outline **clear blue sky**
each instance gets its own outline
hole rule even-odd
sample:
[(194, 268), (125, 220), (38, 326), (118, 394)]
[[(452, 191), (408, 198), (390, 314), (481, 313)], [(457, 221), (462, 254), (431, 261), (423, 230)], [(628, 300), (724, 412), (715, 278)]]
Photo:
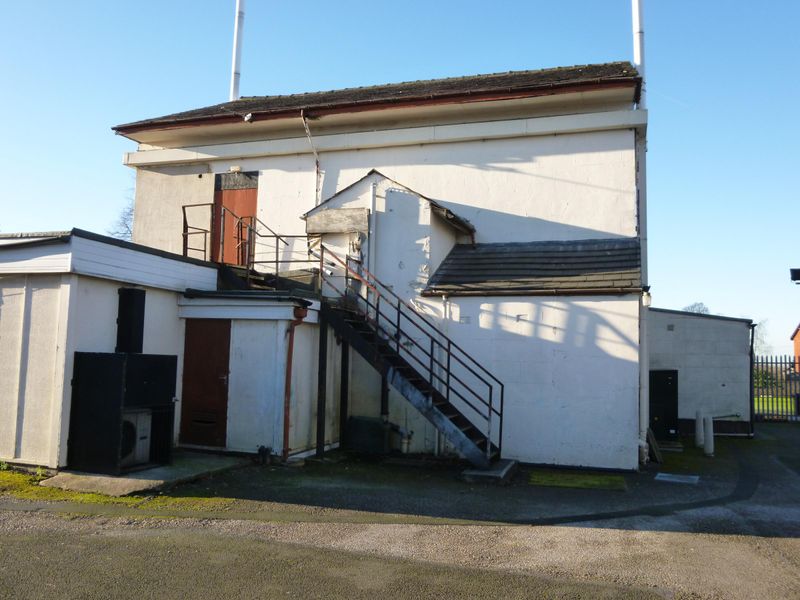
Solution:
[[(650, 120), (648, 157), (651, 279), (655, 306), (678, 308), (702, 300), (715, 313), (764, 320), (775, 352), (789, 352), (788, 337), (800, 319), (800, 288), (790, 283), (788, 269), (800, 266), (799, 122), (800, 80), (798, 76), (800, 3), (795, 0), (648, 0), (645, 11)], [(227, 100), (234, 0), (41, 1), (4, 3), (0, 29), (0, 174), (2, 178), (0, 232), (78, 228), (106, 232), (135, 185), (131, 171), (121, 165), (121, 154), (134, 144), (111, 133), (110, 126)], [(539, 1), (407, 0), (400, 2), (247, 0), (241, 94), (254, 95), (297, 92), (418, 79), (632, 59), (630, 0), (579, 0)]]

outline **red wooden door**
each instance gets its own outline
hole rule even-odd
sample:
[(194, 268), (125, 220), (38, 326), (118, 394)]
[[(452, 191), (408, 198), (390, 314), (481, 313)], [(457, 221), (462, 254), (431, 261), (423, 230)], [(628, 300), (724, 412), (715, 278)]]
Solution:
[(196, 445), (226, 447), (230, 332), (231, 320), (207, 319), (186, 319), (180, 435), (180, 443)]
[(257, 188), (247, 189), (225, 189), (215, 191), (214, 200), (214, 226), (212, 232), (212, 260), (229, 264), (246, 266), (247, 262), (248, 225), (254, 225), (257, 205)]

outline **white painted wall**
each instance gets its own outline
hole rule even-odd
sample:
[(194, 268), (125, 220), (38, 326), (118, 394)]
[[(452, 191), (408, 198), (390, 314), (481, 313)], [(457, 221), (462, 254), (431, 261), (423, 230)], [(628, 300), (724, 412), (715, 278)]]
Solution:
[[(185, 169), (179, 174), (168, 168), (151, 170), (145, 169), (137, 170), (132, 241), (182, 255), (183, 241), (181, 236), (183, 217), (181, 207), (185, 205), (213, 202), (214, 188), (214, 175), (200, 173), (196, 168)], [(188, 225), (210, 230), (209, 224), (211, 213), (208, 207), (187, 209)], [(201, 235), (194, 235), (190, 241), (190, 246), (201, 246)], [(189, 256), (202, 259), (201, 253), (193, 253)], [(158, 198), (158, 202), (153, 202), (151, 198)]]
[[(328, 152), (320, 145), (323, 199), (351, 185), (373, 169), (438, 202), (475, 224), (477, 242), (496, 242), (625, 237), (637, 236), (636, 176), (634, 126), (593, 131), (591, 127), (557, 135), (532, 128), (518, 130), (519, 123), (505, 122), (451, 125), (422, 144), (399, 140), (400, 130), (359, 148), (359, 135), (349, 136), (346, 144)], [(453, 300), (454, 315), (447, 325), (467, 349), (507, 384), (507, 399), (504, 455), (532, 462), (634, 469), (637, 463), (639, 301), (635, 298), (522, 299), (477, 298)], [(283, 234), (303, 234), (305, 228), (300, 216), (314, 207), (316, 178), (313, 158), (308, 152), (279, 153), (282, 140), (254, 142), (236, 156), (235, 143), (208, 153), (158, 150), (138, 153), (140, 159), (172, 160), (171, 173), (194, 174), (201, 166), (214, 173), (226, 172), (230, 167), (259, 171), (258, 218)], [(398, 222), (392, 223), (389, 207), (401, 197), (387, 184), (378, 194), (375, 256), (371, 257), (372, 270), (403, 296), (430, 308), (432, 316), (443, 318), (440, 299), (418, 300), (417, 295), (454, 240), (438, 236), (424, 202), (398, 204)], [(354, 356), (351, 369), (351, 404), (353, 414), (375, 414), (379, 406), (379, 379), (365, 363)], [(436, 438), (419, 415), (409, 415), (405, 401), (391, 395), (390, 419), (417, 431), (412, 448), (431, 450)], [(141, 243), (159, 245), (181, 233), (166, 221), (151, 220), (136, 238)], [(152, 187), (137, 194), (137, 206), (164, 203), (164, 209), (180, 213)], [(364, 206), (368, 189), (357, 186), (336, 201), (342, 206)], [(472, 313), (471, 325), (458, 322), (461, 310)], [(180, 166), (188, 152), (195, 164)], [(515, 326), (509, 326), (508, 315), (513, 315)], [(486, 137), (474, 137), (479, 129)]]
[[(316, 447), (316, 440), (319, 334), (319, 327), (316, 323), (302, 324), (296, 329), (292, 385), (290, 429), (290, 452), (294, 454)], [(339, 442), (339, 420), (341, 357), (340, 350), (332, 330), (328, 330), (327, 338), (328, 344), (326, 402), (325, 414), (326, 418), (325, 445)]]
[[(74, 352), (114, 352), (116, 344), (116, 321), (118, 309), (118, 288), (129, 287), (126, 283), (87, 277), (77, 277), (73, 292), (74, 304), (71, 308), (68, 348), (65, 357), (65, 372), (67, 376), (67, 394), (64, 400), (64, 409), (62, 418), (61, 447), (62, 464), (66, 459), (71, 397), (68, 382), (73, 370)], [(178, 318), (178, 294), (168, 290), (145, 287), (145, 310), (143, 344), (143, 353), (173, 355), (177, 356), (176, 398), (181, 398), (185, 322)], [(177, 438), (180, 403), (175, 406), (176, 419), (175, 434)]]
[(451, 337), (505, 384), (503, 456), (527, 462), (625, 469), (636, 469), (638, 464), (638, 299), (634, 296), (599, 298), (453, 298), (449, 330)]
[[(320, 153), (323, 174), (322, 195), (325, 199), (364, 176), (372, 168), (422, 194), (435, 199), (476, 225), (478, 242), (582, 239), (636, 235), (634, 136), (632, 129), (410, 146), (393, 146)], [(313, 157), (304, 154), (208, 162), (211, 172), (226, 172), (233, 164), (244, 170), (259, 170), (258, 217), (281, 234), (303, 234), (305, 226), (299, 217), (314, 207), (315, 176)], [(137, 215), (170, 211), (179, 215), (180, 207), (171, 200), (172, 187), (151, 186), (152, 172), (139, 169), (136, 181), (143, 180), (142, 189), (137, 192)], [(179, 247), (181, 227), (172, 219), (143, 217), (147, 225), (137, 226), (136, 242), (159, 247)], [(193, 192), (193, 201), (213, 201), (212, 185)], [(197, 166), (172, 166), (172, 172), (196, 171)], [(174, 175), (157, 175), (175, 182), (182, 181)], [(193, 172), (185, 177), (198, 178)]]
[[(283, 448), (283, 429), (285, 386), (289, 323), (293, 318), (294, 303), (282, 301), (218, 298), (179, 298), (179, 314), (182, 324), (185, 318), (231, 319), (231, 331), (228, 396), (227, 450), (255, 453), (261, 444), (280, 454)], [(317, 378), (318, 350), (318, 303), (311, 306), (304, 321), (295, 331), (291, 385), (289, 447), (292, 454), (315, 448), (316, 442)], [(333, 333), (329, 331), (326, 403), (326, 444), (338, 442), (339, 392), (341, 356)]]
[(284, 386), (284, 377), (286, 361), (286, 338), (284, 334), (288, 322), (283, 320), (268, 321), (264, 320), (233, 320), (231, 324), (230, 364), (228, 404), (227, 449), (245, 452), (256, 452), (259, 446), (264, 445), (279, 453), (282, 446), (282, 433)]
[[(607, 298), (510, 298), (494, 297), (450, 299), (450, 318), (443, 322), (441, 300), (425, 299), (426, 313), (446, 329), (451, 338), (505, 384), (503, 457), (534, 463), (625, 469), (636, 469), (638, 464), (638, 297)], [(369, 365), (354, 353), (350, 403), (352, 415), (378, 416), (380, 378)], [(435, 429), (392, 389), (390, 396), (390, 420), (415, 431), (411, 451), (433, 452), (437, 442)], [(471, 379), (465, 371), (457, 371), (462, 378)], [(472, 378), (475, 390), (482, 387)]]
[[(117, 291), (125, 283), (68, 274), (58, 275), (33, 274), (25, 276), (4, 276), (0, 278), (0, 362), (0, 460), (57, 467), (66, 465), (71, 397), (71, 381), (75, 351), (113, 352), (116, 343)], [(183, 350), (183, 322), (178, 319), (176, 293), (146, 287), (144, 353), (178, 355), (181, 370)], [(180, 377), (177, 382), (180, 395)]]
[(60, 369), (58, 363), (65, 336), (64, 328), (60, 324), (62, 318), (62, 275), (32, 275), (0, 278), (0, 340), (0, 402), (0, 460), (52, 466), (58, 438), (53, 435), (57, 427), (57, 411)]
[(731, 417), (725, 420), (750, 421), (750, 324), (744, 321), (723, 319), (691, 313), (663, 312), (656, 309), (650, 309), (647, 322), (650, 345), (650, 370), (678, 370), (678, 416), (682, 419), (694, 419), (697, 409), (710, 416), (740, 414), (740, 419)]

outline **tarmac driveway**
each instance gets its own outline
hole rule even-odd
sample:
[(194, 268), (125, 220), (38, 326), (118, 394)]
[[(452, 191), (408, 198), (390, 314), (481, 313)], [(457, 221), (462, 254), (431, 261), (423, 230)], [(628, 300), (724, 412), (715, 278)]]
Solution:
[(460, 483), (448, 469), (434, 470), (347, 461), (317, 464), (298, 469), (251, 467), (175, 490), (172, 495), (183, 499), (226, 496), (230, 501), (214, 510), (139, 510), (129, 507), (34, 503), (10, 499), (0, 501), (0, 597), (252, 597), (270, 595), (289, 597), (532, 597), (575, 598), (619, 597), (710, 598), (800, 598), (800, 426), (760, 425), (756, 440), (726, 440), (718, 445), (718, 458), (707, 459), (690, 450), (667, 460), (668, 471), (701, 476), (698, 486), (659, 483), (650, 472), (626, 476), (628, 492), (531, 487), (525, 470), (506, 488)]

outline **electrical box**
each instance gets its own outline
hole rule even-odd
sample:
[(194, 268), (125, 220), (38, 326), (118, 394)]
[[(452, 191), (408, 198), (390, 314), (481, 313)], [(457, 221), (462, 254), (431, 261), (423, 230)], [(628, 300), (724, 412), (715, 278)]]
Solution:
[(172, 451), (177, 364), (177, 356), (118, 353), (91, 353), (75, 352), (72, 386), (72, 399), (68, 445), (68, 467), (74, 470), (115, 475), (131, 468), (152, 464), (164, 464), (169, 462)]

